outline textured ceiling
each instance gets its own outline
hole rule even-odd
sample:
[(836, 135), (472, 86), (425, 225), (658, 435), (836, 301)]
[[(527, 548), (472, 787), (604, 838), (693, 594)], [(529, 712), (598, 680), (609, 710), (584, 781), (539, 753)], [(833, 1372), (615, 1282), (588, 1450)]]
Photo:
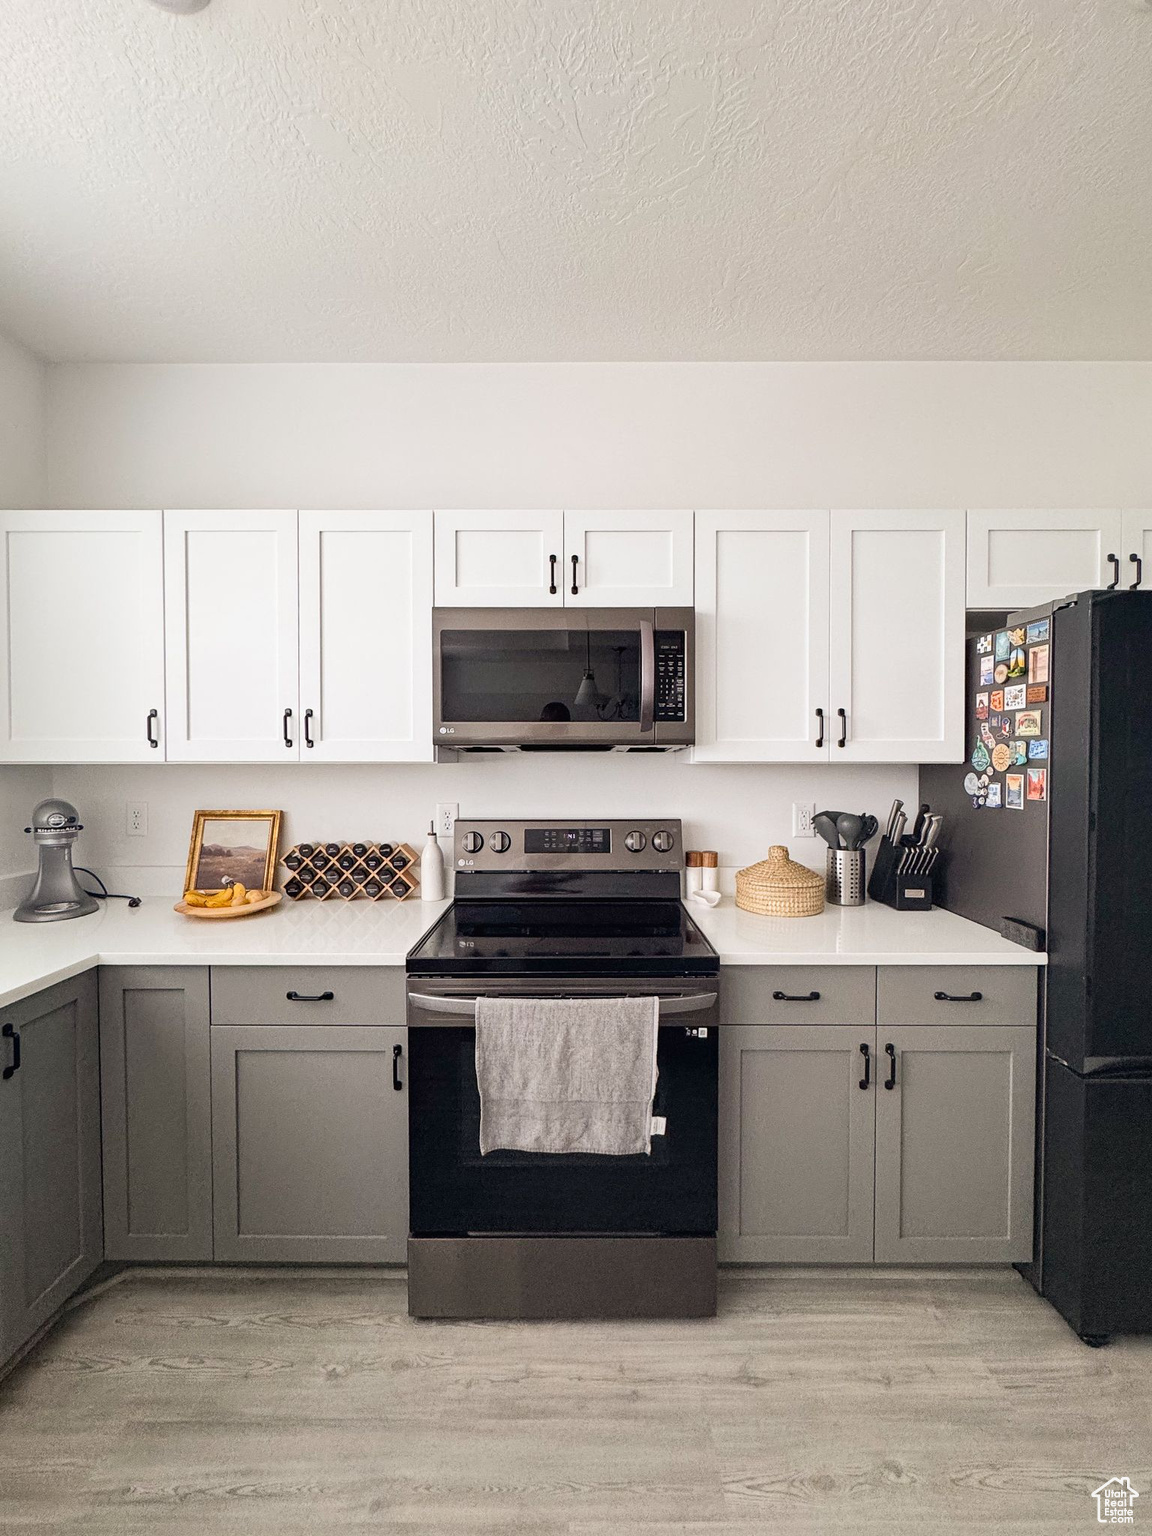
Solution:
[(1152, 12), (1129, 0), (314, 0), (217, 0), (198, 16), (171, 16), (139, 0), (0, 0), (0, 326), (52, 358), (126, 360), (331, 360), (1152, 358)]

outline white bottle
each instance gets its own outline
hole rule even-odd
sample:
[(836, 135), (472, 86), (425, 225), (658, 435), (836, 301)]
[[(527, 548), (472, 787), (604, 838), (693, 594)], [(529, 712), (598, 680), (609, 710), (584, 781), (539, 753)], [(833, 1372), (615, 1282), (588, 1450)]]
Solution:
[(446, 892), (445, 869), (443, 857), (436, 835), (434, 822), (432, 822), (420, 860), (420, 893), (422, 901), (439, 901), (445, 899)]

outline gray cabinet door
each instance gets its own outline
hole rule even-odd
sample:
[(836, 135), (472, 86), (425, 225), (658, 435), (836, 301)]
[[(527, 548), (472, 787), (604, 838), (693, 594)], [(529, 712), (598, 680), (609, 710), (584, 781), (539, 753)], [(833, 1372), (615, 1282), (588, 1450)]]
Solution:
[(875, 1034), (873, 1025), (724, 1026), (720, 1033), (720, 1179), (719, 1255), (722, 1260), (773, 1262), (869, 1262), (873, 1255), (873, 1205), (875, 1082), (860, 1086), (865, 1077), (864, 1045), (874, 1054)]
[(213, 1027), (211, 1034), (213, 1124), (215, 1256), (217, 1260), (379, 1262), (404, 1261), (408, 1222), (406, 1029), (393, 1027), (256, 1025)]
[(86, 973), (0, 1011), (0, 1025), (11, 1027), (0, 1054), (5, 1069), (15, 1064), (18, 1038), (19, 1066), (0, 1086), (0, 1358), (10, 1355), (44, 1323), (95, 1268), (102, 1258), (97, 997), (95, 974)]
[(208, 969), (200, 967), (105, 967), (100, 974), (100, 1030), (105, 1252), (108, 1259), (189, 1261), (212, 1258), (211, 1134)]
[[(1033, 1237), (1033, 1187), (1036, 1032), (1034, 1028), (920, 1026), (882, 1027), (878, 1031), (880, 1086), (876, 1094), (876, 1259), (880, 1262), (1020, 1262), (1031, 1258)], [(895, 1075), (895, 1087), (884, 1087)]]

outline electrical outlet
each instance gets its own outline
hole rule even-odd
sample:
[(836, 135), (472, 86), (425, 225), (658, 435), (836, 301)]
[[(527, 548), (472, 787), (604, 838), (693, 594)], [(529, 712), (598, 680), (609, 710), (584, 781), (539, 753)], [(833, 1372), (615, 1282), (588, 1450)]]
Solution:
[(459, 803), (445, 803), (436, 805), (435, 825), (437, 837), (451, 838), (454, 833), (454, 825), (459, 813)]
[(145, 802), (128, 802), (126, 806), (126, 835), (131, 836), (146, 836), (148, 827), (148, 808)]
[(811, 838), (815, 836), (813, 824), (813, 818), (815, 814), (815, 803), (794, 803), (792, 810), (793, 823), (792, 828), (792, 834), (794, 838)]

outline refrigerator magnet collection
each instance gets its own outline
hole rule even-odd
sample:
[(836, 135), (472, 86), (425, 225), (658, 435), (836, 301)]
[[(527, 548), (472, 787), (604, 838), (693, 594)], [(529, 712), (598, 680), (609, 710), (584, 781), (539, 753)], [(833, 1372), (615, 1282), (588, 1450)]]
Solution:
[[(1049, 745), (1047, 713), (1050, 703), (1050, 618), (980, 634), (972, 643), (971, 664), (968, 671), (969, 689), (968, 735), (973, 744), (963, 777), (963, 787), (974, 809), (1009, 809), (1023, 811), (1032, 803), (1047, 800)], [(1043, 769), (1026, 766), (1038, 758), (1044, 761)]]

